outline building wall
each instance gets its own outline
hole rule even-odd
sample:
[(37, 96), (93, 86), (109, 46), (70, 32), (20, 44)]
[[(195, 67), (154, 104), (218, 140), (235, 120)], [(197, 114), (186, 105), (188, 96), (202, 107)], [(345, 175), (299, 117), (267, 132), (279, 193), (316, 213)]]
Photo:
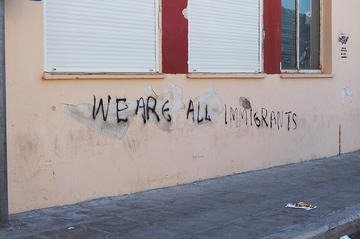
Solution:
[[(332, 2), (332, 68), (333, 78), (322, 79), (318, 78), (286, 79), (277, 74), (267, 75), (262, 79), (190, 79), (184, 74), (165, 74), (164, 79), (101, 79), (43, 80), (43, 11), (41, 2), (6, 0), (6, 39), (7, 103), (9, 198), (10, 214), (34, 209), (74, 203), (99, 197), (120, 195), (242, 172), (309, 160), (338, 154), (340, 148), (343, 153), (360, 149), (360, 70), (358, 66), (360, 59), (360, 47), (356, 41), (360, 36), (358, 7), (360, 3), (354, 0)], [(99, 114), (96, 120), (91, 119), (94, 96), (106, 100), (110, 94), (113, 102), (116, 97), (126, 97), (131, 109), (136, 108), (136, 102), (141, 97), (154, 96), (160, 105), (165, 103), (163, 97), (167, 96), (174, 100), (170, 106), (179, 109), (178, 114), (171, 108), (172, 118), (171, 124), (164, 118), (157, 124), (153, 112), (145, 124), (140, 114), (135, 116), (128, 129), (113, 122), (116, 112), (113, 104), (110, 109), (110, 119), (105, 123)], [(260, 118), (260, 127), (256, 126), (257, 121), (247, 125), (242, 121), (229, 121), (230, 108), (241, 110), (249, 103)], [(212, 121), (199, 124), (193, 123), (191, 111), (187, 120), (189, 100), (195, 102), (195, 117), (197, 109), (196, 102), (201, 102), (201, 112), (208, 105)], [(341, 32), (350, 37), (347, 44), (348, 58), (340, 58), (341, 45), (337, 38)], [(284, 116), (283, 127), (279, 127), (278, 120), (270, 119), (272, 111)], [(261, 111), (265, 119), (265, 123), (261, 118)], [(160, 116), (164, 112), (157, 110)], [(225, 121), (225, 104), (227, 111)]]

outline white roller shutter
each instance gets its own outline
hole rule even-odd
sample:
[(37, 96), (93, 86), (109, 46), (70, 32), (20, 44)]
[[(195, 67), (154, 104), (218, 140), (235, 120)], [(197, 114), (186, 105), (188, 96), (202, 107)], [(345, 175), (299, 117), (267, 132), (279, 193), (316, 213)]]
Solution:
[(262, 40), (261, 36), (262, 28), (262, 13), (262, 0), (188, 0), (189, 32), (189, 72), (240, 73), (256, 73), (262, 71), (261, 62), (261, 49)]
[(158, 0), (62, 0), (45, 0), (45, 71), (50, 72), (143, 72), (158, 72), (158, 23)]

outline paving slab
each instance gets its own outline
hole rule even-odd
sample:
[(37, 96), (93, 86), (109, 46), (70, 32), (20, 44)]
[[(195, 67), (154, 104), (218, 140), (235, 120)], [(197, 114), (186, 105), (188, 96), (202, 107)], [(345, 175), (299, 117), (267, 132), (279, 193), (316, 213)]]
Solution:
[[(345, 233), (347, 224), (360, 220), (360, 151), (333, 157), (256, 171), (183, 185), (144, 192), (118, 197), (106, 198), (83, 202), (73, 205), (37, 210), (10, 216), (10, 225), (0, 229), (0, 238), (13, 239), (58, 239), (85, 238), (89, 239), (142, 238), (171, 238), (180, 239), (215, 238), (219, 239), (234, 238), (321, 238), (321, 235), (338, 227)], [(307, 211), (300, 209), (289, 209), (284, 206), (289, 202), (298, 202), (303, 201), (318, 206), (316, 210)], [(355, 231), (349, 234), (357, 235)], [(325, 235), (336, 236), (329, 233)]]

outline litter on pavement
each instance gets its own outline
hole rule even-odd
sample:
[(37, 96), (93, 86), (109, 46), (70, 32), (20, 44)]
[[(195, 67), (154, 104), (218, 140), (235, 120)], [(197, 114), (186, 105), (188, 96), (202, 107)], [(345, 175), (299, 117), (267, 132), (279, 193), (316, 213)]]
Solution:
[(352, 239), (347, 235), (340, 237), (340, 239)]
[(298, 202), (300, 203), (289, 203), (285, 206), (288, 208), (292, 208), (301, 209), (310, 210), (315, 209), (318, 207), (310, 204), (307, 204), (303, 202)]

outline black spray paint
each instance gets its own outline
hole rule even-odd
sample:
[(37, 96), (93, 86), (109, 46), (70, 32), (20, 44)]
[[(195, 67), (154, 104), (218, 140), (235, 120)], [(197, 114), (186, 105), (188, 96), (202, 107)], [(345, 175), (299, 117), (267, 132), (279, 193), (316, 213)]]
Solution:
[[(161, 120), (158, 112), (162, 112), (160, 113), (167, 122), (171, 122), (172, 118), (170, 114), (170, 109), (168, 105), (171, 103), (167, 99), (164, 104), (160, 107), (158, 106), (158, 102), (156, 98), (152, 96), (148, 96), (145, 100), (142, 96), (136, 102), (136, 108), (134, 114), (135, 115), (141, 114), (142, 120), (145, 125), (149, 119), (150, 121), (150, 115), (154, 115), (158, 123)], [(97, 106), (97, 100), (95, 95), (93, 101), (93, 109), (92, 116), (94, 121), (101, 110), (104, 121), (107, 121), (109, 111), (109, 107), (112, 99), (109, 94), (105, 111), (104, 101), (101, 97)], [(124, 111), (128, 110), (129, 106), (126, 104), (127, 98), (116, 98), (116, 104), (115, 113), (117, 117), (117, 122), (119, 123), (124, 122), (128, 122), (128, 118), (122, 118), (120, 114)], [(159, 107), (161, 111), (159, 111)]]
[(194, 103), (190, 98), (188, 105), (187, 111), (186, 115), (188, 120), (191, 113), (193, 122), (195, 122), (195, 114), (196, 116), (196, 122), (199, 124), (203, 122), (208, 122), (212, 121), (208, 111), (208, 106), (209, 105), (205, 104), (205, 110), (201, 110), (202, 108), (202, 106), (199, 101), (197, 104), (196, 110), (194, 107)]
[[(124, 118), (120, 118), (119, 113), (120, 112), (128, 109), (129, 108), (127, 104), (126, 103), (126, 98), (117, 98), (116, 101), (116, 109), (117, 121), (118, 123), (123, 122), (128, 122), (128, 118), (122, 119)], [(126, 105), (124, 106), (126, 107), (119, 109), (119, 103), (122, 102)]]
[(111, 97), (112, 96), (108, 95), (108, 101), (106, 113), (105, 113), (104, 109), (103, 100), (104, 99), (100, 98), (99, 105), (96, 111), (96, 98), (94, 94), (94, 96), (93, 100), (94, 98), (93, 112), (93, 116), (92, 114), (94, 121), (96, 118), (96, 117), (98, 114), (100, 110), (101, 107), (103, 118), (104, 121), (107, 121), (107, 119)]
[(285, 122), (285, 126), (288, 131), (296, 130), (298, 128), (297, 119), (297, 114), (292, 111), (278, 111), (270, 110), (264, 107), (263, 107), (258, 110), (252, 108), (250, 101), (246, 98), (240, 96), (240, 106), (236, 107), (224, 105), (225, 113), (225, 125), (234, 126), (237, 128), (245, 126), (254, 126), (258, 128), (269, 128), (271, 129), (276, 128), (279, 130), (283, 128)]
[[(292, 111), (278, 111), (270, 110), (264, 107), (260, 108), (260, 110), (253, 109), (250, 101), (246, 98), (240, 96), (240, 106), (235, 107), (224, 104), (225, 114), (225, 124), (230, 126), (235, 125), (236, 128), (247, 126), (261, 128), (276, 128), (279, 130), (285, 126), (288, 131), (295, 130), (298, 128), (297, 118), (297, 114)], [(161, 105), (159, 105), (157, 100), (154, 96), (149, 96), (145, 99), (141, 96), (136, 102), (136, 107), (134, 115), (141, 115), (144, 125), (150, 120), (150, 114), (155, 117), (157, 122), (164, 120), (171, 123), (172, 119), (169, 106), (171, 101), (167, 100)], [(193, 122), (200, 123), (212, 121), (209, 113), (207, 104), (201, 104), (199, 101), (195, 106), (194, 101), (190, 99), (188, 104), (186, 116), (188, 120), (190, 116)], [(109, 111), (109, 107), (112, 97), (109, 95), (107, 99), (107, 105), (104, 107), (104, 101), (101, 97), (98, 103), (96, 97), (93, 98), (93, 106), (92, 117), (95, 120), (101, 109), (103, 121), (107, 121)], [(116, 98), (116, 114), (118, 123), (126, 122), (130, 119), (121, 117), (121, 112), (125, 111), (129, 109), (126, 98)]]

